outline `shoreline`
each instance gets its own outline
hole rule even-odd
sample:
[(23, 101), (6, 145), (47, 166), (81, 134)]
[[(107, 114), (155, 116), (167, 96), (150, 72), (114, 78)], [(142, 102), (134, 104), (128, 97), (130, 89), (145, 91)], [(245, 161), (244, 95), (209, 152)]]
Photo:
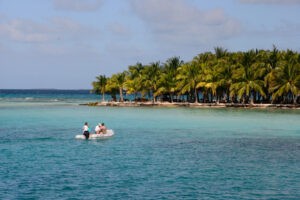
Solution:
[(202, 108), (260, 108), (264, 109), (269, 108), (290, 109), (300, 109), (300, 104), (254, 104), (232, 103), (184, 103), (172, 102), (174, 103), (166, 102), (89, 102), (91, 103), (79, 104), (84, 106), (88, 106), (119, 107), (181, 107)]

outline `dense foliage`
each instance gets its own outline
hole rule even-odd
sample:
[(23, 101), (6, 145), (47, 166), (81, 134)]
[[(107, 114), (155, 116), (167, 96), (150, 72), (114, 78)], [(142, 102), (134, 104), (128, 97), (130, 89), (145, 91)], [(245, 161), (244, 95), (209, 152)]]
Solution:
[[(230, 52), (220, 47), (215, 48), (214, 53), (210, 52), (202, 53), (198, 55), (188, 62), (181, 61), (179, 57), (172, 57), (162, 64), (159, 62), (154, 62), (144, 66), (141, 62), (127, 68), (129, 69), (121, 73), (115, 74), (107, 78), (102, 74), (92, 83), (94, 92), (103, 94), (108, 93), (112, 95), (115, 100), (118, 93), (120, 101), (124, 101), (123, 94), (133, 94), (136, 100), (147, 98), (153, 101), (186, 102), (210, 102), (243, 103), (299, 103), (300, 99), (300, 53), (290, 50), (280, 51), (274, 46), (272, 50), (250, 50), (246, 52)], [(137, 99), (137, 95), (143, 97)]]

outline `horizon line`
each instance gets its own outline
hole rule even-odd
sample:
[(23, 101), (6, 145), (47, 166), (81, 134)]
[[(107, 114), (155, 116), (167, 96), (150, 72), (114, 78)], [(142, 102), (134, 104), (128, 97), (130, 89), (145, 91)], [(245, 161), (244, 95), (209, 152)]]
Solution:
[(0, 88), (0, 90), (93, 90), (91, 89), (65, 89), (51, 88)]

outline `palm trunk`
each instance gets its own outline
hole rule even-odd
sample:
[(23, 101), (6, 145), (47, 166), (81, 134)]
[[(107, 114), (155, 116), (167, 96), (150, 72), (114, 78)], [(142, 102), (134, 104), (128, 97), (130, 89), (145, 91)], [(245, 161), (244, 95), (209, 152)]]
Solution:
[(296, 104), (297, 102), (297, 96), (295, 95), (293, 95), (293, 104)]
[(245, 104), (246, 100), (246, 99), (245, 95), (246, 97), (245, 93), (242, 98), (242, 104)]
[(135, 101), (137, 97), (137, 93), (135, 91), (134, 96), (134, 101)]
[[(255, 96), (254, 97), (255, 93), (255, 92), (250, 92), (250, 96), (249, 95), (250, 100), (250, 104), (253, 105), (254, 104), (254, 100)], [(252, 93), (252, 96), (251, 94)]]
[(153, 101), (151, 94), (151, 90), (149, 90), (148, 93), (148, 101), (151, 100)]
[(198, 103), (198, 98), (197, 89), (195, 87), (194, 91), (195, 99), (195, 103)]
[(202, 94), (203, 98), (202, 99), (202, 103), (205, 103), (206, 95), (207, 95), (205, 91), (203, 89)]
[(120, 96), (120, 102), (123, 102), (124, 101), (123, 96), (123, 91), (122, 87), (119, 88)]
[(250, 104), (253, 105), (254, 103), (254, 101), (253, 96), (250, 100)]
[(152, 87), (152, 102), (155, 103), (155, 99), (154, 90)]
[(102, 96), (102, 102), (105, 102), (105, 93), (103, 91)]
[[(228, 103), (230, 100), (230, 93), (229, 89), (226, 89), (226, 102)], [(232, 103), (232, 100), (231, 101)]]

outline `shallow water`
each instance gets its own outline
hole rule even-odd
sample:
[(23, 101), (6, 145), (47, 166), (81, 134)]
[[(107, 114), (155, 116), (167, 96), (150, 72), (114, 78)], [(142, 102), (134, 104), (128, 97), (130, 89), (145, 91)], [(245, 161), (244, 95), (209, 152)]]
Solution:
[[(78, 106), (72, 103), (64, 104), (38, 102), (34, 103), (22, 102), (1, 102), (0, 107), (0, 199), (106, 199), (300, 199), (300, 110), (266, 110), (220, 109), (162, 108), (127, 108)], [(100, 122), (105, 122), (108, 127), (114, 130), (115, 136), (111, 139), (87, 141), (74, 139), (75, 135), (80, 133), (82, 125), (87, 120), (92, 127)]]

